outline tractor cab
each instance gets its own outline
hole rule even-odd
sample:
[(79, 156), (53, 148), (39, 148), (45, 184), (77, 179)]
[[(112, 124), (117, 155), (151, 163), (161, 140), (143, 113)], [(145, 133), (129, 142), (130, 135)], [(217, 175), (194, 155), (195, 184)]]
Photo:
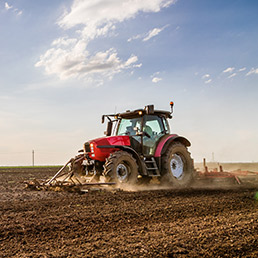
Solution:
[[(155, 150), (158, 143), (161, 138), (165, 135), (170, 133), (169, 125), (167, 119), (168, 118), (172, 118), (171, 114), (172, 112), (165, 111), (155, 110), (153, 105), (149, 105), (142, 109), (121, 113), (114, 115), (106, 115), (109, 119), (106, 135), (109, 136), (112, 134), (116, 136), (121, 136), (126, 135), (130, 137), (131, 146), (139, 153), (143, 154), (145, 156), (154, 155)], [(113, 130), (113, 124), (115, 121), (115, 126)], [(109, 117), (114, 117), (115, 119), (113, 120)], [(172, 109), (172, 103), (171, 106)]]

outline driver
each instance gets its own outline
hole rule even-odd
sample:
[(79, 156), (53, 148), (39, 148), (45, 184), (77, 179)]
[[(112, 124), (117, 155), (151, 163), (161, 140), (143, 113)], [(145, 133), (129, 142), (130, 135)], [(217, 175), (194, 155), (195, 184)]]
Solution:
[(150, 126), (146, 125), (143, 127), (143, 131), (147, 133), (148, 135), (148, 137), (149, 135), (151, 139), (153, 135), (153, 132)]
[(133, 126), (127, 126), (126, 129), (126, 134), (129, 135), (135, 135), (136, 132), (134, 131)]

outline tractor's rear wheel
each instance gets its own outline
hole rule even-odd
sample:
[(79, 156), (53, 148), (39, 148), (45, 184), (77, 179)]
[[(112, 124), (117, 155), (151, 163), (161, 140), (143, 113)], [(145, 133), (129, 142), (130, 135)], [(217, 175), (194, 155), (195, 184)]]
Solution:
[(104, 171), (103, 173), (107, 182), (116, 182), (122, 184), (134, 184), (137, 182), (138, 172), (138, 166), (135, 159), (133, 157), (130, 153), (123, 151), (116, 151), (118, 152), (111, 153), (109, 157), (107, 158), (105, 163), (104, 166)]
[(162, 158), (162, 171), (161, 183), (168, 184), (178, 187), (186, 187), (190, 185), (192, 183), (193, 179), (194, 170), (193, 161), (191, 158), (190, 153), (188, 152), (186, 147), (182, 144), (178, 142), (176, 142), (171, 144)]

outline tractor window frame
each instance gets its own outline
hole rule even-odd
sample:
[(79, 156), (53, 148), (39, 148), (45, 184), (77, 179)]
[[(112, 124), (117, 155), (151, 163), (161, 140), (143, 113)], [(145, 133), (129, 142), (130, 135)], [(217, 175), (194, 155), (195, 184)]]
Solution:
[(168, 120), (167, 121), (166, 117), (163, 116), (161, 117), (162, 121), (165, 134), (170, 134), (170, 128)]

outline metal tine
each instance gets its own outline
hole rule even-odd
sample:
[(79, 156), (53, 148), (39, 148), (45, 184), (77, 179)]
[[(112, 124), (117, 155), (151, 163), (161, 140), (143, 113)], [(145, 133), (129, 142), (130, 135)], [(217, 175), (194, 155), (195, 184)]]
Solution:
[(49, 185), (50, 185), (52, 181), (54, 181), (66, 167), (71, 161), (73, 159), (70, 159), (56, 174), (47, 182), (44, 184)]

